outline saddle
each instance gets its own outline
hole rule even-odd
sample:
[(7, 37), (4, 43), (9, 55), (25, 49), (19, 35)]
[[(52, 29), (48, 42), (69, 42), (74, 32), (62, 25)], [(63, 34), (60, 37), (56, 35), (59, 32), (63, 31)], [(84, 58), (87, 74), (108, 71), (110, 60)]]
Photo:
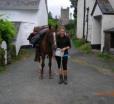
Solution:
[(41, 40), (42, 40), (45, 35), (45, 34), (48, 29), (49, 28), (46, 28), (39, 31), (40, 32), (35, 32), (31, 33), (29, 37), (28, 38), (29, 42), (34, 46), (37, 44), (39, 44)]

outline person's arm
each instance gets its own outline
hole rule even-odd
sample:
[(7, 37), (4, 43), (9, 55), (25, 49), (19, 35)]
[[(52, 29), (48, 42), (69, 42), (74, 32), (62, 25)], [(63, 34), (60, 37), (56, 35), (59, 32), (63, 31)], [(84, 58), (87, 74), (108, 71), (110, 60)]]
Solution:
[(62, 51), (63, 51), (67, 50), (71, 48), (71, 44), (70, 39), (69, 37), (67, 41), (67, 46), (62, 49)]
[(65, 47), (61, 49), (62, 52), (69, 49), (71, 47), (69, 46)]

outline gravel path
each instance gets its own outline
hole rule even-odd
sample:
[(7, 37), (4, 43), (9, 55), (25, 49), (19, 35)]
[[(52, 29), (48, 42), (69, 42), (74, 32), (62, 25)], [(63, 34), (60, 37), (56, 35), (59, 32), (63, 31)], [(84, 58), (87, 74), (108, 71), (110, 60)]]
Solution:
[(68, 85), (63, 85), (65, 84), (59, 85), (58, 83), (57, 66), (55, 62), (55, 60), (53, 60), (53, 74), (54, 78), (52, 79), (48, 79), (48, 68), (46, 65), (45, 70), (45, 75), (43, 80), (39, 80), (39, 71), (38, 64), (33, 61), (33, 57), (31, 57), (15, 63), (15, 64), (8, 66), (8, 70), (4, 73), (0, 74), (0, 104), (114, 104), (114, 100), (113, 96), (97, 96), (96, 94), (100, 92), (106, 92), (104, 91), (110, 92), (114, 91), (114, 78), (113, 76), (105, 75), (99, 72), (96, 68), (84, 63), (83, 59), (81, 61), (77, 59), (76, 54), (79, 58), (79, 53), (77, 53), (72, 49), (71, 51), (72, 57), (69, 58), (69, 74)]

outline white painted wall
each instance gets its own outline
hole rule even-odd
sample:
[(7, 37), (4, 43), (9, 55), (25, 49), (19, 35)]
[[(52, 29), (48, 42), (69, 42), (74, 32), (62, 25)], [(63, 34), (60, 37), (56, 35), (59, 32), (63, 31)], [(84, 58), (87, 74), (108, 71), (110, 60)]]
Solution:
[(93, 16), (92, 21), (92, 33), (91, 38), (92, 36), (91, 40), (91, 44), (94, 45), (101, 44), (101, 36), (102, 30), (101, 32), (102, 28), (102, 19), (95, 19)]
[[(101, 44), (101, 51), (103, 51), (104, 43), (104, 35), (105, 37), (104, 30), (106, 30), (112, 28), (114, 28), (114, 15), (102, 15), (102, 13), (98, 5), (97, 6), (93, 15), (93, 17), (91, 17), (91, 12), (95, 3), (96, 0), (86, 0), (86, 7), (89, 7), (90, 8), (89, 21), (89, 28), (88, 41), (92, 42), (90, 43), (94, 45), (97, 44)], [(82, 38), (83, 34), (83, 10), (84, 0), (79, 0), (78, 3), (77, 21), (77, 36), (78, 38)], [(102, 16), (102, 20), (101, 21), (93, 18), (98, 16)], [(113, 8), (114, 8), (114, 0), (109, 0)], [(85, 31), (86, 29), (87, 24), (85, 27)], [(86, 31), (85, 32), (86, 34)]]
[(93, 16), (98, 16), (102, 15), (102, 13), (98, 5), (97, 5), (95, 10)]
[[(78, 38), (82, 38), (83, 34), (83, 16), (84, 10), (83, 12), (84, 8), (84, 0), (79, 0), (78, 2), (77, 15), (77, 34), (76, 34)], [(91, 41), (92, 27), (92, 21), (91, 14), (95, 1), (96, 0), (86, 0), (86, 8), (90, 7), (88, 8), (90, 9), (89, 12), (89, 28), (88, 26), (89, 30), (88, 37), (88, 41)], [(85, 28), (85, 33), (86, 35), (86, 30), (87, 26), (86, 28), (87, 24), (86, 23)], [(85, 17), (85, 19), (86, 19), (86, 18)]]
[[(92, 29), (91, 40), (91, 44), (94, 45), (101, 44), (101, 40), (102, 36), (101, 37), (102, 30), (101, 32), (102, 28), (102, 13), (98, 5), (97, 5), (93, 15), (92, 18)], [(100, 16), (101, 16), (101, 19), (97, 18)]]
[(78, 38), (82, 38), (83, 36), (83, 12), (84, 14), (83, 8), (84, 0), (78, 0), (77, 11), (77, 35), (76, 33), (77, 37)]
[(114, 15), (105, 15), (103, 16), (102, 25), (102, 32), (101, 37), (102, 35), (101, 42), (101, 51), (103, 51), (104, 43), (105, 39), (104, 41), (105, 37), (105, 35), (104, 30), (111, 29), (109, 28), (114, 28)]
[(113, 8), (114, 10), (114, 0), (109, 0), (111, 5)]
[(45, 1), (46, 0), (41, 0), (39, 6), (39, 10), (37, 18), (39, 18), (38, 21), (38, 26), (48, 25), (48, 12), (46, 8)]
[(0, 15), (3, 15), (2, 18), (7, 19), (11, 21), (21, 22), (25, 22), (36, 23), (37, 19), (37, 12), (39, 11), (29, 10), (30, 11), (26, 10), (0, 10)]
[(30, 23), (21, 23), (18, 34), (17, 35), (17, 39), (15, 43), (16, 47), (16, 52), (17, 56), (20, 49), (21, 46), (25, 45), (29, 45), (29, 41), (27, 39), (30, 34), (33, 30), (34, 26), (34, 24)]
[[(86, 8), (90, 7), (89, 8), (89, 12), (88, 23), (88, 31), (89, 29), (88, 34), (88, 39), (86, 39), (90, 42), (91, 42), (92, 28), (92, 19), (91, 14), (93, 7), (95, 3), (95, 0), (86, 0)], [(87, 27), (87, 23), (86, 21), (85, 30), (85, 34), (86, 36)], [(87, 11), (86, 14), (87, 16)]]
[(39, 26), (48, 25), (48, 15), (46, 7), (45, 0), (41, 0), (41, 1), (39, 5), (39, 9), (37, 10), (0, 10), (0, 15), (4, 15), (0, 18), (3, 18), (13, 22), (21, 22), (19, 30), (17, 36), (17, 38), (15, 43), (16, 47), (16, 53), (17, 55), (19, 51), (21, 46), (25, 45), (29, 45), (29, 41), (27, 39), (30, 34), (33, 30), (33, 29), (35, 26)]

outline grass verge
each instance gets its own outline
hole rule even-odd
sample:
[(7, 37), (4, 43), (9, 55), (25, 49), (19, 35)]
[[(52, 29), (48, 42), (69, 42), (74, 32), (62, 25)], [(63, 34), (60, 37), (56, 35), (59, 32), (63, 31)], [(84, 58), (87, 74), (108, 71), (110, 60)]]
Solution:
[(0, 66), (0, 73), (2, 73), (6, 70), (5, 66)]
[(13, 62), (20, 60), (25, 59), (29, 57), (33, 54), (32, 51), (33, 53), (33, 49), (22, 48), (19, 53), (13, 60)]

